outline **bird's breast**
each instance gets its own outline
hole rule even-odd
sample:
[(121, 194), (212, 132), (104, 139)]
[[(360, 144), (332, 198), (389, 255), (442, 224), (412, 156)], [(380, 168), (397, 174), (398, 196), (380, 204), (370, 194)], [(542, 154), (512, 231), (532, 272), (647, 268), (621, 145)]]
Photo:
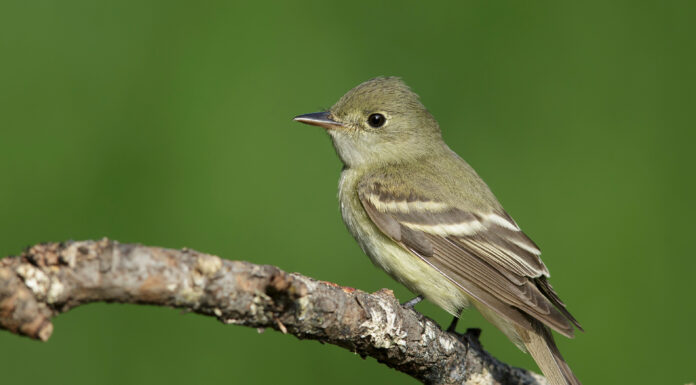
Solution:
[(364, 174), (359, 171), (352, 169), (346, 169), (342, 172), (339, 184), (339, 199), (342, 217), (349, 231), (357, 241), (362, 249), (370, 258), (374, 264), (382, 269), (413, 292), (422, 295), (427, 299), (454, 315), (458, 315), (462, 308), (468, 306), (468, 298), (461, 290), (438, 271), (385, 235), (375, 226), (364, 209), (358, 195), (357, 186)]

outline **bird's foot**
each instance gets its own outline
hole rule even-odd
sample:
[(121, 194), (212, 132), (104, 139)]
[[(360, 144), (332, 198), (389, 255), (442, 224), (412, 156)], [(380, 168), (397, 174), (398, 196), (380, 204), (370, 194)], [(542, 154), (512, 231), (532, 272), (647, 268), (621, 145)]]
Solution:
[(412, 299), (401, 304), (402, 307), (409, 309), (413, 309), (415, 305), (422, 301), (424, 299), (422, 295), (420, 295)]
[(482, 346), (480, 342), (479, 338), (482, 332), (480, 328), (468, 328), (466, 332), (463, 336), (468, 342), (475, 345), (480, 347)]

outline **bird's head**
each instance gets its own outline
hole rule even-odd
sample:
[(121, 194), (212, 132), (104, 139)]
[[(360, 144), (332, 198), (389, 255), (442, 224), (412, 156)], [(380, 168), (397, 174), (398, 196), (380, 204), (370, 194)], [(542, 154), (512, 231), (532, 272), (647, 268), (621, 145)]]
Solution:
[(400, 79), (395, 77), (380, 77), (362, 83), (345, 94), (329, 111), (300, 115), (294, 118), (296, 121), (325, 128), (330, 135), (339, 156), (347, 167), (410, 161), (429, 154), (437, 146), (442, 146), (440, 129), (436, 121), (421, 103), (418, 96)]

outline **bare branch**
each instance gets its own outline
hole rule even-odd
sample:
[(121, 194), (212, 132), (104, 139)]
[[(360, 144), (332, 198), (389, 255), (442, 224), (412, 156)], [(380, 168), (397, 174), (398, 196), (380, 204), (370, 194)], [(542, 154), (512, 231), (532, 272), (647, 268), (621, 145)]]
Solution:
[(92, 302), (114, 302), (166, 306), (184, 309), (214, 317), (225, 323), (260, 328), (272, 328), (302, 339), (312, 339), (337, 345), (364, 356), (374, 357), (380, 362), (428, 384), (546, 384), (545, 379), (539, 375), (501, 363), (481, 348), (475, 330), (462, 335), (443, 332), (436, 323), (414, 311), (401, 307), (390, 290), (384, 289), (372, 294), (295, 274), (287, 273), (273, 266), (225, 260), (215, 256), (186, 249), (178, 250), (119, 243), (104, 239), (100, 241), (71, 242), (40, 244), (29, 248), (20, 256), (0, 259), (0, 327), (14, 333), (46, 341), (53, 332), (51, 318), (74, 307)]

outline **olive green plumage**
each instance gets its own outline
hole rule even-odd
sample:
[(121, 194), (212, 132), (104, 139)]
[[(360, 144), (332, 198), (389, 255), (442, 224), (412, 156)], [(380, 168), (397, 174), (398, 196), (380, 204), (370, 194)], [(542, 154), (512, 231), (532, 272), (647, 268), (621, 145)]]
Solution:
[(471, 303), (520, 348), (531, 353), (552, 384), (580, 384), (555, 347), (549, 328), (569, 337), (573, 336), (575, 326), (580, 327), (548, 283), (549, 272), (540, 258), (540, 251), (504, 210), (488, 187), (472, 168), (443, 142), (438, 124), (413, 92), (397, 77), (372, 79), (350, 90), (327, 112), (299, 115), (297, 121), (326, 128), (344, 165), (339, 186), (339, 198), (342, 216), (349, 230), (372, 261), (405, 286), (456, 316)]

